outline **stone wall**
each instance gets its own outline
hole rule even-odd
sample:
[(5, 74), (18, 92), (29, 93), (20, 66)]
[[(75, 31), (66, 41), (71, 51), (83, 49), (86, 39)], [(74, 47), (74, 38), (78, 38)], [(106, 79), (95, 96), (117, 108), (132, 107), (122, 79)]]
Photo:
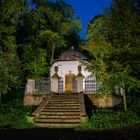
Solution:
[(93, 105), (100, 108), (111, 108), (121, 103), (122, 103), (122, 96), (114, 95), (103, 95), (99, 94), (101, 95), (97, 94), (99, 95), (95, 94), (87, 94), (84, 96), (87, 96), (91, 102), (92, 104)]
[(45, 98), (46, 98), (50, 95), (41, 93), (38, 94), (35, 94), (35, 80), (33, 79), (28, 79), (27, 82), (25, 89), (25, 92), (23, 101), (23, 105), (26, 106), (39, 105), (44, 99)]
[(38, 95), (24, 95), (24, 101), (23, 102), (24, 106), (27, 106), (38, 105), (44, 100), (42, 99), (49, 97), (46, 95), (42, 95), (44, 94), (40, 95), (36, 96)]

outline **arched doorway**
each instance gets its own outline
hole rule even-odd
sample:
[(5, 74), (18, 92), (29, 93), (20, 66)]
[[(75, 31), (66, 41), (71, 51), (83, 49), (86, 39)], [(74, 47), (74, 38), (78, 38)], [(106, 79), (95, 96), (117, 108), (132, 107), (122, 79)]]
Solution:
[(65, 75), (65, 92), (67, 93), (72, 92), (76, 92), (77, 87), (76, 76), (75, 74), (71, 73), (71, 71), (69, 71), (69, 73)]

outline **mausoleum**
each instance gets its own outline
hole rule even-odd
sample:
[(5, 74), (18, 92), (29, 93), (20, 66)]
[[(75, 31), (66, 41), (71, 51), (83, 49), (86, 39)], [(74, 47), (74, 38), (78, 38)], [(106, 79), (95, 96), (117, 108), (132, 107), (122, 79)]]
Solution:
[(96, 78), (95, 75), (91, 74), (91, 72), (89, 72), (83, 64), (84, 62), (88, 61), (88, 58), (81, 53), (71, 48), (60, 55), (60, 57), (55, 61), (51, 67), (50, 71), (51, 81), (51, 92), (60, 93), (78, 93), (82, 92), (87, 93), (92, 93), (96, 92), (97, 88)]
[[(37, 105), (41, 104), (44, 100), (45, 98), (49, 98), (55, 94), (62, 95), (76, 94), (79, 95), (78, 93), (83, 93), (84, 97), (88, 97), (92, 104), (99, 107), (112, 107), (120, 103), (121, 101), (120, 97), (111, 94), (107, 95), (103, 95), (98, 92), (100, 89), (100, 85), (97, 81), (96, 76), (95, 74), (90, 72), (86, 69), (85, 62), (89, 62), (88, 58), (83, 54), (81, 52), (77, 51), (73, 48), (71, 48), (60, 55), (56, 61), (54, 62), (50, 68), (50, 78), (44, 78), (40, 80), (30, 79), (27, 80), (24, 99), (24, 105)], [(63, 100), (65, 100), (64, 97)]]

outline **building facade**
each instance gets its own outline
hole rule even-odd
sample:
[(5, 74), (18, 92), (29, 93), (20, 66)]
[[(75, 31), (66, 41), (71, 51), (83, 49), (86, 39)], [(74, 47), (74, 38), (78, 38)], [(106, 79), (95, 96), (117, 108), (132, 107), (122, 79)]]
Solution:
[(87, 93), (94, 93), (98, 89), (95, 75), (94, 75), (85, 68), (87, 67), (83, 65), (83, 62), (88, 61), (87, 57), (85, 56), (81, 53), (73, 49), (70, 49), (62, 54), (58, 59), (57, 61), (53, 63), (50, 70), (51, 82), (51, 92), (60, 93), (78, 93), (82, 92)]
[[(102, 95), (99, 91), (97, 95), (97, 92), (100, 88), (100, 84), (98, 84), (96, 77), (93, 73), (89, 72), (83, 64), (85, 63), (83, 62), (88, 62), (88, 59), (81, 53), (72, 49), (70, 49), (62, 54), (58, 59), (57, 61), (53, 63), (50, 69), (50, 74), (51, 80), (50, 78), (44, 79), (38, 81), (33, 79), (28, 79), (25, 90), (24, 101), (24, 105), (38, 105), (43, 102), (44, 99), (49, 98), (50, 94), (53, 93), (66, 93), (64, 94), (71, 93), (79, 93), (83, 92), (88, 97), (90, 102), (95, 106), (100, 107), (113, 107), (121, 103), (123, 101), (122, 100), (121, 96), (109, 94), (104, 95)], [(34, 94), (37, 94), (41, 96), (37, 96)]]

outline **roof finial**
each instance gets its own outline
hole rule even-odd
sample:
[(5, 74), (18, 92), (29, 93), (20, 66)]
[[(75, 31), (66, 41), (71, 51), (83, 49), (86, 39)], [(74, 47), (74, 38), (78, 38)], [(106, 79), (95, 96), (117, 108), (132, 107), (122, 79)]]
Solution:
[(74, 50), (74, 46), (72, 46), (71, 49)]

